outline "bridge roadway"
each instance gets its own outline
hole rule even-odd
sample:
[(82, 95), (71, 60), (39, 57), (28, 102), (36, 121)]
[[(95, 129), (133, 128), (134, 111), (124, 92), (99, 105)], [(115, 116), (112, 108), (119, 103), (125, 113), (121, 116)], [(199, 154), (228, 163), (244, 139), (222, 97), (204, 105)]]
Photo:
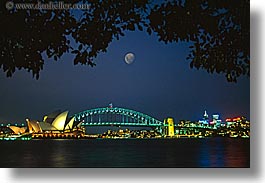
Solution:
[(92, 122), (93, 123), (89, 122), (82, 122), (82, 126), (137, 126), (141, 127), (139, 126), (146, 127), (159, 127), (162, 125), (145, 124), (137, 123), (133, 123), (125, 122), (127, 123), (117, 122)]

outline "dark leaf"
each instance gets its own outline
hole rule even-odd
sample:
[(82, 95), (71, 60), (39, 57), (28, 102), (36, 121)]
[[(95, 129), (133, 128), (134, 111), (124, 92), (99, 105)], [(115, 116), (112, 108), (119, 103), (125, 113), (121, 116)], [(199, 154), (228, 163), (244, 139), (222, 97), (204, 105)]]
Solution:
[(81, 44), (78, 46), (78, 50), (81, 51), (83, 47), (83, 45)]

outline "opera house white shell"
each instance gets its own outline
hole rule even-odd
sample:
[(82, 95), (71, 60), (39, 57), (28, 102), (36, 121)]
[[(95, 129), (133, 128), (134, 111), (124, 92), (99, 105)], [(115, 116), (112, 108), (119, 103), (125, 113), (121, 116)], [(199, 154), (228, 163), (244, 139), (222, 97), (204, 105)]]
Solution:
[(26, 132), (27, 128), (25, 127), (9, 126), (8, 127), (16, 134), (22, 134)]
[[(46, 131), (61, 132), (67, 130), (71, 130), (75, 129), (74, 124), (74, 117), (70, 118), (72, 119), (67, 118), (68, 112), (69, 111), (65, 111), (56, 115), (53, 114), (51, 118), (51, 116), (44, 116), (44, 120), (43, 122), (39, 122), (34, 120), (31, 120), (27, 119), (28, 128), (30, 133), (41, 133)], [(78, 125), (79, 127), (79, 124)]]
[(58, 130), (64, 130), (65, 124), (67, 117), (68, 111), (66, 111), (62, 113), (57, 116), (53, 122), (52, 125), (53, 126)]

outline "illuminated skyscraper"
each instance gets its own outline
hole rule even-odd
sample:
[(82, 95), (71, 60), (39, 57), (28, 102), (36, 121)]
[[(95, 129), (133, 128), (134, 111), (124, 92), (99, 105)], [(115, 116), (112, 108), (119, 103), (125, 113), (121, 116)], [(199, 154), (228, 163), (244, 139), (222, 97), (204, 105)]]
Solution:
[(211, 117), (213, 117), (213, 121), (212, 121), (214, 126), (219, 127), (221, 126), (221, 120), (219, 119), (219, 115), (217, 114), (215, 114)]
[(205, 125), (209, 124), (209, 119), (206, 109), (204, 112), (203, 119), (198, 121), (200, 122), (198, 123)]

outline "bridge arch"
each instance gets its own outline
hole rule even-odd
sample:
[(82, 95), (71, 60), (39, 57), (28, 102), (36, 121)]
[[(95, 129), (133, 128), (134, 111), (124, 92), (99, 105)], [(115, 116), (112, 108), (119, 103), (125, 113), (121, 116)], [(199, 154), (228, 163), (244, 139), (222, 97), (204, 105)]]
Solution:
[(83, 127), (84, 126), (107, 126), (111, 125), (128, 126), (143, 126), (158, 127), (162, 127), (164, 123), (150, 116), (140, 112), (134, 110), (116, 107), (112, 108), (107, 107), (105, 108), (97, 108), (88, 110), (78, 113), (74, 115), (76, 123), (77, 122), (82, 122)]

